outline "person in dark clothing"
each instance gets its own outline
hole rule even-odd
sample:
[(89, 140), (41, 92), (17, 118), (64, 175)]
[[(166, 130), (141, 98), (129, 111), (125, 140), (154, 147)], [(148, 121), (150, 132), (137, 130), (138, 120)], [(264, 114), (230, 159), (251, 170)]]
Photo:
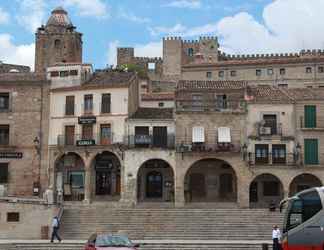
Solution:
[(59, 219), (56, 215), (53, 219), (52, 224), (52, 228), (51, 243), (55, 242), (54, 241), (54, 238), (58, 239), (59, 242), (61, 242), (61, 239), (58, 233), (58, 232), (60, 225)]

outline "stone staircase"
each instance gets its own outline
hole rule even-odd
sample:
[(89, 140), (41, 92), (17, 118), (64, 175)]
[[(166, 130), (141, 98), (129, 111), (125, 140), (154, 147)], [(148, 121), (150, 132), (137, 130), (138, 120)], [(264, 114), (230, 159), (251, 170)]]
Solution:
[(121, 231), (128, 234), (132, 240), (225, 240), (229, 241), (240, 240), (271, 240), (271, 232), (273, 224), (277, 224), (281, 225), (282, 217), (279, 213), (275, 212), (274, 213), (264, 209), (241, 209), (237, 208), (227, 209), (173, 209), (169, 208), (157, 209), (151, 209), (147, 208), (139, 209), (130, 209), (106, 208), (103, 206), (86, 206), (82, 207), (66, 208), (63, 213), (62, 222), (61, 233), (64, 239), (87, 239), (93, 232), (100, 232), (117, 233)]

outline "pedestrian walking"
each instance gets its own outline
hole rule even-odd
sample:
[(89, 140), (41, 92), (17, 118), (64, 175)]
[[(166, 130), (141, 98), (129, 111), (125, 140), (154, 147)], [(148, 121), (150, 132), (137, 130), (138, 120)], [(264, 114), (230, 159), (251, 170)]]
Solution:
[(274, 225), (273, 227), (272, 234), (273, 246), (273, 250), (281, 250), (280, 241), (281, 237), (281, 233), (280, 230), (277, 225)]
[(51, 243), (55, 242), (54, 241), (54, 238), (58, 239), (59, 242), (61, 242), (61, 239), (58, 233), (59, 228), (60, 226), (60, 222), (58, 217), (56, 215), (53, 219), (52, 224), (52, 228)]

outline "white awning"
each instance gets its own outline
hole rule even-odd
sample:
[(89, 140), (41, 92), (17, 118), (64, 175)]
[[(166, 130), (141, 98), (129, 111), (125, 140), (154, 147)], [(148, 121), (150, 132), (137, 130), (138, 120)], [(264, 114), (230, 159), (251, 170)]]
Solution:
[(228, 127), (219, 127), (218, 130), (218, 142), (221, 143), (231, 143), (231, 137), (230, 128)]
[(205, 138), (204, 127), (193, 127), (192, 130), (192, 142), (195, 143), (203, 143), (205, 142)]

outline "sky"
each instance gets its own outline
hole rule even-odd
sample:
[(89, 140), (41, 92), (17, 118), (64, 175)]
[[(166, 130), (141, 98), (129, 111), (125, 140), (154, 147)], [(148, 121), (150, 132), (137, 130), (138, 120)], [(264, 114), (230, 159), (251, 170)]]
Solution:
[(34, 66), (35, 31), (41, 24), (45, 24), (51, 12), (55, 7), (62, 6), (68, 11), (71, 20), (79, 32), (83, 33), (83, 62), (92, 63), (95, 68), (102, 68), (116, 63), (116, 47), (135, 47), (135, 56), (162, 56), (162, 38), (169, 36), (180, 36), (184, 39), (197, 39), (201, 36), (218, 36), (222, 52), (234, 54), (279, 53), (298, 52), (302, 49), (324, 49), (324, 21), (323, 16), (324, 0), (0, 0), (0, 61), (10, 63)]

